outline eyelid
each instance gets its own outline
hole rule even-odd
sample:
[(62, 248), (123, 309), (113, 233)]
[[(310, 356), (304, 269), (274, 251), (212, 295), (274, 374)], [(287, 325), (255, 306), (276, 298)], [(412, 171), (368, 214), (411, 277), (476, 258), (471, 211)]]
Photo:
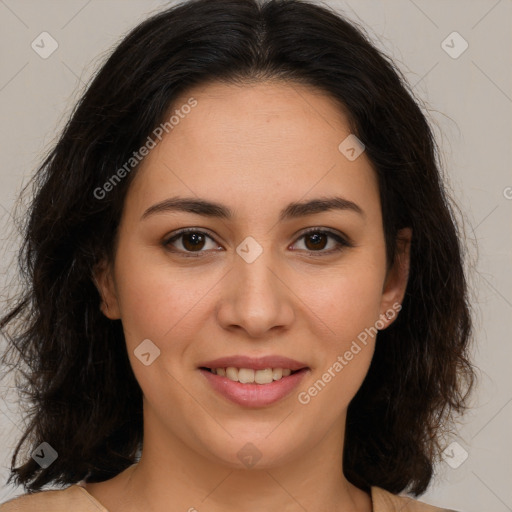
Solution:
[(294, 245), (299, 240), (305, 236), (309, 234), (318, 233), (323, 233), (328, 235), (332, 238), (336, 240), (337, 244), (338, 244), (336, 248), (326, 251), (322, 250), (318, 251), (310, 251), (306, 250), (305, 253), (315, 256), (326, 256), (331, 255), (340, 251), (347, 247), (354, 247), (355, 245), (349, 237), (342, 233), (336, 230), (330, 228), (326, 228), (319, 226), (321, 227), (316, 227), (308, 228), (300, 232), (296, 236), (295, 242), (291, 245)]
[(318, 232), (322, 233), (326, 233), (335, 237), (339, 238), (348, 245), (353, 245), (349, 237), (343, 233), (337, 230), (332, 230), (334, 229), (319, 226), (319, 227), (306, 228), (306, 229), (300, 232), (295, 236), (300, 237), (308, 234)]
[[(312, 227), (304, 230), (295, 235), (295, 241), (290, 245), (293, 245), (304, 236), (314, 233), (323, 233), (328, 235), (336, 240), (338, 247), (327, 251), (322, 250), (316, 251), (304, 251), (307, 253), (316, 256), (329, 255), (338, 252), (346, 247), (354, 247), (354, 243), (344, 234), (330, 228), (316, 227)], [(163, 245), (171, 252), (194, 257), (198, 256), (202, 253), (207, 253), (211, 251), (192, 251), (172, 250), (168, 248), (172, 242), (189, 233), (198, 233), (204, 235), (215, 243), (218, 243), (213, 236), (204, 228), (183, 228), (164, 238)]]
[(182, 255), (195, 257), (200, 255), (202, 253), (207, 253), (211, 251), (199, 251), (195, 252), (191, 251), (185, 251), (173, 249), (169, 248), (172, 242), (189, 233), (198, 233), (204, 235), (211, 240), (216, 243), (218, 243), (213, 236), (204, 228), (184, 228), (172, 233), (164, 238), (162, 245), (170, 252), (176, 253)]

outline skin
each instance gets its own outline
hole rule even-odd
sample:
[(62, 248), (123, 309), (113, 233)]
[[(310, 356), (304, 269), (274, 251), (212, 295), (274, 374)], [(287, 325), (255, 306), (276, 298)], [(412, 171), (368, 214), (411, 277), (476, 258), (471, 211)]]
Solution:
[[(274, 81), (241, 86), (215, 83), (191, 89), (174, 103), (177, 109), (193, 96), (198, 103), (145, 158), (127, 193), (113, 262), (101, 262), (94, 277), (103, 299), (102, 310), (109, 319), (122, 319), (130, 362), (144, 394), (144, 440), (141, 461), (109, 481), (85, 485), (86, 490), (111, 512), (131, 510), (222, 511), (371, 511), (371, 497), (347, 481), (341, 468), (347, 407), (367, 375), (375, 344), (375, 337), (305, 406), (298, 401), (297, 393), (308, 389), (348, 349), (360, 333), (380, 319), (384, 329), (391, 323), (383, 314), (402, 301), (408, 277), (411, 230), (401, 231), (398, 256), (392, 268), (387, 265), (377, 178), (365, 153), (350, 162), (337, 148), (350, 133), (346, 117), (329, 96), (307, 86)], [(200, 362), (235, 354), (253, 355), (283, 355), (304, 362), (310, 369), (297, 390), (271, 406), (251, 409), (234, 404), (215, 392), (198, 369)], [(209, 199), (231, 208), (235, 215), (230, 221), (186, 212), (161, 212), (140, 220), (143, 213), (154, 204), (174, 196)], [(365, 215), (349, 210), (331, 210), (280, 222), (278, 214), (289, 203), (336, 195), (355, 202)], [(305, 228), (327, 228), (351, 239), (353, 246), (328, 254), (338, 244), (331, 237), (319, 242), (303, 236)], [(210, 234), (195, 252), (188, 237), (177, 239), (167, 249), (163, 243), (175, 232), (188, 226)], [(143, 339), (150, 339), (162, 351), (150, 366), (144, 366), (133, 353)], [(249, 235), (264, 249), (261, 255), (250, 265), (236, 253), (236, 247)], [(255, 466), (248, 470), (236, 455), (250, 441), (262, 454)], [(200, 257), (183, 257), (187, 249), (196, 254)]]

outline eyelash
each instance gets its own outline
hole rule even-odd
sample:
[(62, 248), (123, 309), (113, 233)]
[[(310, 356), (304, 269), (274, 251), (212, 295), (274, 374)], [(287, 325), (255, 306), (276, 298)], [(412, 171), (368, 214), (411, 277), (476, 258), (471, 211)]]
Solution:
[[(302, 233), (297, 240), (299, 240), (307, 236), (315, 233), (326, 234), (332, 238), (335, 239), (338, 245), (337, 247), (328, 251), (321, 250), (317, 251), (305, 251), (312, 256), (327, 256), (341, 251), (347, 247), (353, 247), (353, 244), (338, 234), (328, 229), (312, 228)], [(209, 234), (201, 230), (193, 228), (184, 228), (163, 241), (163, 246), (171, 252), (179, 254), (185, 257), (201, 257), (200, 254), (208, 251), (199, 251), (195, 252), (191, 251), (186, 251), (171, 249), (171, 243), (177, 240), (186, 234), (193, 233), (204, 235), (211, 240), (216, 241)]]

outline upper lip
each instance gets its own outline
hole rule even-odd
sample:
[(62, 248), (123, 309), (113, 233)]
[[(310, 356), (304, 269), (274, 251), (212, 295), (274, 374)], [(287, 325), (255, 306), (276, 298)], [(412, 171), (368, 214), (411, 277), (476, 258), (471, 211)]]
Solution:
[(271, 355), (256, 358), (248, 356), (236, 355), (232, 356), (224, 357), (202, 363), (198, 366), (212, 369), (217, 368), (224, 368), (228, 367), (243, 368), (258, 370), (262, 370), (268, 368), (276, 368), (289, 369), (293, 371), (308, 367), (306, 364), (283, 356)]

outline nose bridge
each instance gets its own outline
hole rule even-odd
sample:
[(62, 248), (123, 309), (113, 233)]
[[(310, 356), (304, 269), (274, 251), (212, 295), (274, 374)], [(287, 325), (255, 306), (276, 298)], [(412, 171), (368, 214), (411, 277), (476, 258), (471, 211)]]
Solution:
[(249, 235), (237, 246), (230, 278), (229, 296), (225, 296), (219, 312), (219, 319), (225, 327), (236, 325), (243, 328), (253, 336), (257, 336), (276, 326), (282, 326), (287, 324), (293, 319), (293, 310), (287, 292), (287, 288), (281, 281), (279, 274), (280, 263), (278, 258), (274, 258), (272, 249), (267, 242), (264, 247), (263, 238), (261, 243)]
[(236, 248), (237, 255), (234, 261), (235, 278), (238, 284), (237, 289), (243, 288), (240, 291), (249, 297), (265, 295), (265, 297), (260, 297), (268, 301), (272, 301), (276, 299), (276, 295), (279, 291), (276, 286), (276, 270), (279, 264), (273, 254), (269, 238), (258, 237), (260, 241), (251, 236), (247, 236)]

